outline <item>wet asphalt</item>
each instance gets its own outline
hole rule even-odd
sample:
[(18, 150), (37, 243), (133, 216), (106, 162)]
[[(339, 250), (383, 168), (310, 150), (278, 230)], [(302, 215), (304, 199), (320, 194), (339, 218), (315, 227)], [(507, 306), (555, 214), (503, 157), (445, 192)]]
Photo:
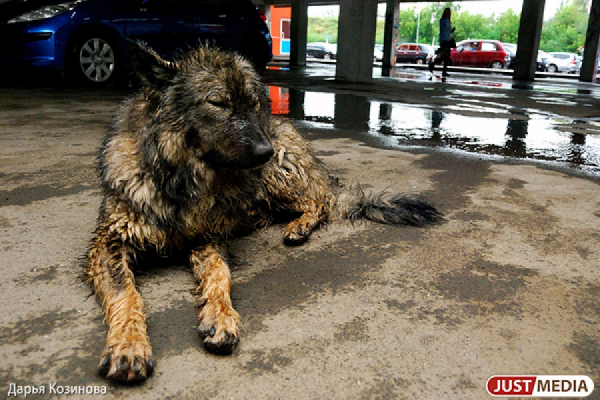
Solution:
[[(0, 237), (0, 358), (0, 397), (9, 395), (10, 385), (44, 387), (46, 393), (33, 398), (60, 398), (49, 387), (105, 387), (107, 395), (84, 395), (71, 398), (184, 399), (350, 399), (486, 399), (485, 383), (491, 375), (545, 374), (586, 375), (600, 383), (600, 276), (598, 260), (600, 256), (600, 86), (565, 78), (542, 78), (533, 83), (513, 82), (509, 76), (455, 73), (445, 82), (415, 68), (397, 68), (386, 78), (376, 68), (370, 85), (335, 81), (332, 65), (314, 64), (297, 69), (275, 64), (265, 74), (275, 113), (293, 120), (334, 174), (344, 180), (361, 182), (365, 189), (423, 193), (445, 213), (446, 222), (427, 228), (391, 227), (368, 222), (355, 225), (333, 223), (316, 232), (305, 246), (291, 248), (283, 245), (280, 224), (231, 242), (234, 305), (243, 319), (241, 343), (231, 357), (206, 354), (195, 331), (194, 280), (187, 266), (172, 260), (140, 272), (136, 281), (146, 302), (149, 332), (157, 362), (156, 372), (147, 382), (131, 387), (109, 383), (95, 373), (106, 331), (101, 309), (82, 280), (82, 257), (91, 238), (101, 194), (94, 168), (98, 147), (120, 102), (130, 94), (129, 88), (84, 89), (57, 81), (3, 81), (0, 85)], [(597, 389), (589, 398), (600, 399)]]

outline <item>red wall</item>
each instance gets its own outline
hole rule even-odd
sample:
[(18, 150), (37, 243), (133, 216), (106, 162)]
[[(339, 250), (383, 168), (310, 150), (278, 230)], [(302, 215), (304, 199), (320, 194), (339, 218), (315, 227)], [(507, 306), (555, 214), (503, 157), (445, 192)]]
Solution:
[(272, 51), (274, 56), (281, 55), (281, 31), (281, 19), (291, 19), (291, 7), (279, 7), (271, 6), (270, 13), (270, 30), (273, 42)]

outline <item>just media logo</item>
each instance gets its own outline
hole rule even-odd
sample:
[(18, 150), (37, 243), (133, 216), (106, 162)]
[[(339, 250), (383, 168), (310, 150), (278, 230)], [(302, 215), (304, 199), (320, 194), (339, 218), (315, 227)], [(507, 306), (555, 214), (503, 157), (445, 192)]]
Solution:
[(548, 375), (526, 376), (507, 375), (503, 376), (493, 376), (489, 378), (486, 384), (486, 389), (490, 395), (496, 397), (500, 396), (505, 397), (517, 396), (522, 397), (577, 397), (581, 398), (589, 396), (594, 391), (594, 383), (589, 377), (582, 375)]

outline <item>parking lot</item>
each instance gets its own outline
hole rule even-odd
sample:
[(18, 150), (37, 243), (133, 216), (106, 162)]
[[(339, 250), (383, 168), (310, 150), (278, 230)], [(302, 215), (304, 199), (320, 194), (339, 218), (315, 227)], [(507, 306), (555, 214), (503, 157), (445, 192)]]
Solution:
[[(186, 265), (159, 266), (141, 272), (136, 280), (146, 303), (149, 331), (157, 362), (156, 372), (147, 382), (130, 387), (107, 382), (96, 373), (106, 331), (102, 313), (82, 275), (82, 259), (92, 235), (101, 198), (94, 157), (120, 103), (131, 93), (128, 88), (82, 89), (56, 82), (1, 82), (0, 87), (0, 263), (4, 272), (0, 280), (0, 358), (0, 393), (8, 395), (11, 385), (45, 387), (45, 394), (33, 398), (55, 398), (48, 387), (104, 387), (108, 395), (86, 395), (81, 398), (174, 399), (303, 399), (332, 398), (485, 399), (485, 383), (491, 375), (586, 375), (600, 383), (600, 321), (598, 260), (600, 256), (600, 144), (600, 88), (570, 80), (515, 82), (503, 75), (487, 76), (457, 73), (445, 82), (417, 69), (398, 68), (387, 78), (376, 68), (372, 84), (351, 84), (334, 81), (331, 66), (319, 64), (293, 69), (275, 63), (266, 73), (275, 112), (294, 121), (320, 157), (344, 181), (361, 181), (366, 189), (423, 193), (445, 213), (446, 222), (427, 228), (392, 227), (372, 223), (328, 225), (313, 235), (306, 245), (292, 248), (283, 246), (281, 224), (232, 241), (233, 302), (243, 321), (240, 345), (231, 356), (214, 356), (204, 351), (195, 329), (194, 280)], [(588, 399), (600, 399), (597, 389)]]

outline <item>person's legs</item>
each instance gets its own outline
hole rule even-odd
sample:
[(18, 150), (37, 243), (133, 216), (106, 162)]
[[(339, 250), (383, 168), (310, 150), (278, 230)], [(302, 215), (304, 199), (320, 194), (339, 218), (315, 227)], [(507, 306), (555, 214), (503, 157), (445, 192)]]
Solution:
[(442, 75), (445, 76), (450, 76), (447, 72), (447, 68), (450, 60), (450, 54), (451, 48), (450, 50), (449, 42), (445, 41), (441, 44), (441, 45), (443, 57), (443, 71)]

